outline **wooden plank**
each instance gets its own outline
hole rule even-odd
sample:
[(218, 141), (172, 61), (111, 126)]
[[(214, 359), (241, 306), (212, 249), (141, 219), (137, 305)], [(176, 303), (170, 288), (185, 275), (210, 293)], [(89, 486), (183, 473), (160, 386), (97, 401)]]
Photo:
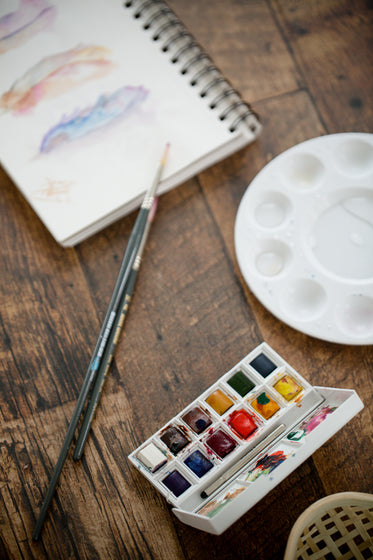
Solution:
[[(86, 289), (85, 280), (74, 250), (64, 250), (54, 243), (27, 203), (2, 174), (1, 179), (3, 186), (1, 194), (2, 220), (6, 234), (3, 239), (0, 265), (2, 273), (1, 308), (1, 325), (4, 344), (1, 350), (1, 358), (6, 365), (3, 372), (3, 386), (7, 396), (6, 406), (0, 412), (4, 421), (17, 417), (25, 418), (38, 411), (56, 406), (76, 396), (89, 355), (89, 343), (93, 346), (97, 329), (97, 320), (90, 296)], [(87, 316), (91, 318), (91, 329), (87, 321)]]
[(373, 64), (372, 35), (373, 15), (367, 3), (362, 0), (352, 3), (347, 0), (335, 0), (314, 2), (310, 3), (293, 0), (286, 2), (270, 1), (286, 41), (294, 54), (294, 60), (306, 86), (317, 105), (320, 116), (328, 132), (333, 133), (345, 131), (362, 132), (372, 132), (373, 112), (372, 103), (373, 89), (372, 68)]
[(225, 0), (204, 3), (202, 11), (200, 2), (183, 2), (183, 0), (170, 0), (169, 4), (223, 73), (240, 92), (245, 100), (255, 104), (259, 100), (297, 90), (300, 77), (291, 55), (267, 3), (260, 1), (241, 2), (240, 0), (231, 0), (228, 5)]

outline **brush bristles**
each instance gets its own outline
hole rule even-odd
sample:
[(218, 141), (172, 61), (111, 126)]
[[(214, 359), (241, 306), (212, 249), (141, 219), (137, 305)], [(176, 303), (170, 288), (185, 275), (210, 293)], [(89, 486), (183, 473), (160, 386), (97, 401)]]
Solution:
[(167, 143), (165, 147), (164, 153), (160, 164), (165, 165), (168, 154), (169, 149), (170, 147), (170, 143)]

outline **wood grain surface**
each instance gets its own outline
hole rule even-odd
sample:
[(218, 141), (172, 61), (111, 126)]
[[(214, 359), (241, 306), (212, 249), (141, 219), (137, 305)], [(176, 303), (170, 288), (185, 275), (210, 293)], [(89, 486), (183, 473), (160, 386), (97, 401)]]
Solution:
[[(296, 0), (212, 0), (208, 2), (170, 0), (170, 5), (232, 83), (261, 116), (263, 133), (255, 143), (211, 168), (161, 198), (134, 297), (82, 462), (75, 464), (69, 454), (39, 542), (32, 542), (32, 531), (69, 423), (110, 297), (128, 237), (136, 216), (136, 212), (72, 249), (62, 249), (53, 240), (4, 171), (0, 170), (1, 243), (0, 248), (0, 559), (101, 559), (274, 560), (282, 558), (290, 528), (303, 510), (320, 497), (342, 491), (373, 492), (372, 448), (373, 378), (373, 347), (331, 344), (305, 335), (283, 324), (261, 305), (244, 282), (236, 262), (233, 233), (237, 207), (250, 181), (266, 163), (291, 146), (309, 138), (330, 133), (373, 130), (372, 29), (372, 3), (368, 1), (326, 0), (303, 2)], [(356, 389), (366, 407), (327, 443), (229, 529), (217, 538), (179, 523), (160, 494), (130, 465), (127, 455), (264, 339), (312, 384)]]

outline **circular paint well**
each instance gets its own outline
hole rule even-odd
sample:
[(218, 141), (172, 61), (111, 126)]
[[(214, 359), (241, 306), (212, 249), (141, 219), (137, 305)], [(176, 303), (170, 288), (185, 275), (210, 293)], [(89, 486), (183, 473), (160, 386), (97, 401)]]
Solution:
[(320, 316), (325, 310), (327, 303), (327, 296), (325, 290), (321, 284), (311, 279), (301, 278), (288, 284), (284, 290), (281, 299), (283, 311), (299, 321), (308, 321)]
[(300, 192), (306, 192), (314, 189), (318, 187), (323, 179), (325, 172), (325, 167), (321, 160), (314, 155), (300, 152), (300, 153), (293, 154), (284, 159), (281, 172), (286, 184), (292, 188)]
[(291, 206), (288, 198), (277, 192), (272, 192), (267, 194), (267, 196), (257, 206), (254, 213), (256, 221), (259, 225), (265, 228), (275, 228), (284, 223), (290, 211)]
[(357, 337), (365, 337), (373, 335), (373, 298), (366, 295), (354, 294), (347, 297), (342, 307), (337, 315), (337, 321), (341, 329), (350, 336)]
[(334, 154), (334, 156), (337, 166), (341, 172), (351, 175), (363, 175), (373, 170), (373, 148), (371, 144), (361, 139), (353, 138), (355, 139), (349, 139), (340, 144)]
[(258, 273), (266, 277), (275, 277), (284, 271), (288, 265), (291, 258), (291, 252), (288, 246), (282, 242), (274, 240), (268, 240), (262, 243), (255, 260), (255, 265)]

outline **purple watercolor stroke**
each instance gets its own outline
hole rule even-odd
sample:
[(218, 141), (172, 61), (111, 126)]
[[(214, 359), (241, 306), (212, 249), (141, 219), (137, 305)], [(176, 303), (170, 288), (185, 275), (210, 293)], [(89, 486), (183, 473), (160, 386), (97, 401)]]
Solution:
[(128, 116), (138, 104), (144, 101), (148, 95), (148, 91), (141, 86), (125, 86), (109, 94), (104, 94), (100, 96), (95, 104), (86, 108), (74, 112), (73, 114), (63, 118), (58, 124), (54, 126), (46, 133), (41, 142), (40, 151), (42, 153), (50, 152), (58, 147), (62, 144), (81, 138), (97, 130), (102, 128), (124, 116)]
[(57, 8), (45, 0), (20, 0), (18, 8), (14, 11), (6, 14), (0, 18), (0, 54), (18, 46), (22, 44), (47, 27), (53, 22), (57, 12)]

